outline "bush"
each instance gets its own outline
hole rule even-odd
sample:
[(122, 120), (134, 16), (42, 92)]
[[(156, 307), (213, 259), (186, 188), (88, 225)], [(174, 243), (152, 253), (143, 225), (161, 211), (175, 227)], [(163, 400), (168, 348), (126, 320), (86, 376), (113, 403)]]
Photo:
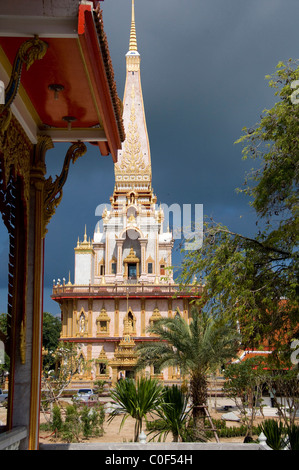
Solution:
[(66, 414), (65, 421), (63, 426), (61, 435), (62, 439), (68, 442), (79, 442), (80, 438), (81, 430), (81, 423), (78, 408), (76, 405), (68, 405), (66, 408)]
[(92, 436), (98, 436), (103, 435), (103, 424), (105, 417), (104, 409), (101, 405), (98, 410), (96, 407), (91, 408), (84, 406), (81, 411), (80, 417), (82, 424), (82, 431), (84, 438), (88, 438)]
[(299, 450), (299, 425), (297, 425), (293, 424), (288, 430), (287, 432), (288, 438), (288, 442), (291, 450)]
[(53, 410), (52, 420), (51, 427), (52, 431), (54, 431), (56, 436), (61, 432), (63, 424), (60, 407), (58, 405), (54, 405)]
[[(227, 426), (225, 421), (220, 419), (216, 420), (217, 419), (212, 419), (213, 425), (214, 428), (217, 429), (217, 433), (219, 438), (244, 437), (247, 435), (248, 430), (247, 426), (243, 424), (240, 426)], [(213, 437), (214, 437), (214, 432), (208, 429), (210, 425), (207, 421), (206, 423), (206, 428), (207, 426), (206, 434), (209, 439)], [(258, 435), (258, 429), (257, 427), (253, 427), (252, 432), (253, 430), (253, 435)]]
[(73, 405), (67, 405), (65, 412), (65, 417), (64, 422), (61, 416), (61, 411), (58, 406), (54, 406), (53, 411), (53, 416), (51, 425), (51, 429), (55, 431), (55, 436), (60, 437), (67, 442), (78, 442), (83, 438), (87, 439), (93, 436), (100, 436), (104, 434), (103, 425), (105, 418), (104, 407), (100, 405), (90, 408), (86, 405), (82, 407), (75, 404)]
[(267, 445), (274, 450), (282, 450), (285, 445), (285, 435), (286, 431), (281, 422), (279, 422), (273, 419), (268, 419), (264, 421), (259, 425), (259, 432), (263, 432), (267, 439)]

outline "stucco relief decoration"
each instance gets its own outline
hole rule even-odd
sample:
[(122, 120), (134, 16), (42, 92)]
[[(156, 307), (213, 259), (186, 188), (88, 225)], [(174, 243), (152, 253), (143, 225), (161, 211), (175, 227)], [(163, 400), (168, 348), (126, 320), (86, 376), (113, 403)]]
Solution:
[(80, 336), (87, 336), (87, 323), (88, 321), (83, 311), (80, 314), (78, 321), (78, 333), (76, 333)]
[(3, 190), (6, 190), (8, 182), (11, 176), (15, 179), (17, 176), (21, 176), (24, 184), (23, 188), (24, 194), (24, 199), (27, 204), (29, 200), (30, 180), (30, 160), (33, 146), (26, 137), (21, 127), (13, 116), (10, 124), (5, 133), (0, 133), (0, 150), (3, 155), (2, 167), (3, 171)]
[[(134, 101), (132, 101), (131, 109), (130, 120), (128, 127), (126, 140), (124, 145), (124, 149), (121, 161), (115, 164), (115, 174), (118, 175), (138, 175), (150, 174), (151, 170), (150, 165), (146, 165), (144, 161), (141, 149), (140, 138), (137, 125), (135, 108)], [(133, 91), (134, 94), (134, 88)]]
[(55, 181), (53, 181), (51, 175), (45, 182), (45, 190), (44, 213), (44, 231), (45, 229), (44, 236), (47, 231), (46, 227), (54, 213), (62, 198), (63, 192), (63, 187), (67, 179), (68, 174), (71, 161), (75, 163), (77, 159), (85, 154), (87, 150), (86, 146), (83, 142), (79, 141), (72, 144), (70, 148), (69, 148), (65, 157), (63, 167), (60, 176), (56, 177)]

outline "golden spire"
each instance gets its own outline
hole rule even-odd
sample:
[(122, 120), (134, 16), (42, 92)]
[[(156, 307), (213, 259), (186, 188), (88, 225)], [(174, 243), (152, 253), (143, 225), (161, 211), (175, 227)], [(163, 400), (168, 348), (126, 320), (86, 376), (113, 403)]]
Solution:
[(132, 14), (131, 25), (130, 36), (129, 51), (137, 51), (137, 40), (136, 35), (135, 20), (134, 1), (135, 0), (132, 0)]

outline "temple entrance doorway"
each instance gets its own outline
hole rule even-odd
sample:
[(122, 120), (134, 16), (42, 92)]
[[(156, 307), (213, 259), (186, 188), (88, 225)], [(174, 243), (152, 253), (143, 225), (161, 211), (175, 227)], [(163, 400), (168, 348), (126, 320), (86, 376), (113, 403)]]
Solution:
[(128, 279), (137, 279), (137, 264), (135, 263), (128, 263)]
[(135, 379), (135, 373), (133, 369), (128, 369), (126, 370), (125, 371), (125, 377), (129, 379)]
[(122, 369), (119, 374), (119, 379), (135, 379), (135, 372), (133, 368), (129, 368), (127, 369)]

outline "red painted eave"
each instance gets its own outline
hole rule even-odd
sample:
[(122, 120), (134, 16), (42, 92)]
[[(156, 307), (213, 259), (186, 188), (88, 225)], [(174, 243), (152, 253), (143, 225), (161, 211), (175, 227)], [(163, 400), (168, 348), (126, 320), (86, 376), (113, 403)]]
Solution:
[(92, 11), (90, 6), (86, 5), (80, 5), (79, 10), (78, 32), (80, 44), (82, 49), (91, 81), (93, 90), (100, 110), (101, 115), (105, 117), (103, 124), (109, 145), (111, 154), (115, 163), (117, 160), (117, 150), (121, 148), (121, 139), (119, 134), (118, 127), (108, 81), (98, 36), (96, 29)]
[[(24, 89), (21, 96), (31, 116), (39, 132), (67, 131), (67, 123), (62, 117), (69, 116), (75, 117), (76, 121), (72, 122), (72, 131), (76, 131), (94, 136), (92, 143), (98, 145), (102, 155), (112, 154), (113, 162), (117, 162), (117, 150), (121, 148), (121, 141), (124, 140), (121, 114), (117, 108), (118, 104), (118, 96), (111, 80), (113, 72), (110, 60), (108, 68), (104, 61), (103, 54), (107, 55), (105, 47), (101, 44), (97, 28), (98, 16), (94, 12), (91, 5), (79, 5), (78, 30), (72, 37), (47, 37), (46, 32), (40, 39), (48, 44), (47, 52), (42, 60), (35, 61), (28, 71), (24, 67), (22, 72), (20, 93)], [(22, 37), (16, 34), (11, 36), (2, 36), (0, 31), (0, 45), (2, 49), (1, 63), (12, 65), (20, 46), (30, 37)], [(50, 84), (58, 84), (64, 87), (63, 91), (59, 92), (57, 101), (54, 97), (54, 92), (49, 89)], [(8, 77), (11, 72), (7, 65), (5, 67)], [(73, 135), (70, 141), (75, 140)]]

